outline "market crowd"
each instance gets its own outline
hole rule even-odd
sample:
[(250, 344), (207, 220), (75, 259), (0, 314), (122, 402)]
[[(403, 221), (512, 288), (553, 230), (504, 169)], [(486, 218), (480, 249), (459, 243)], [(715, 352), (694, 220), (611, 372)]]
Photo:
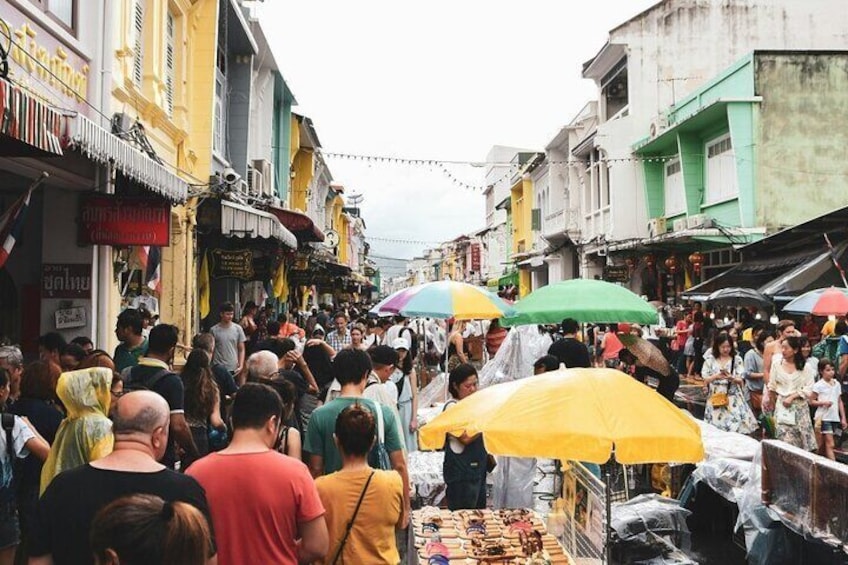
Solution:
[[(66, 344), (60, 334), (48, 333), (39, 339), (39, 359), (26, 365), (17, 346), (0, 346), (0, 405), (3, 409), (3, 432), (0, 436), (0, 563), (188, 563), (399, 563), (404, 553), (410, 508), (407, 454), (417, 448), (418, 392), (430, 375), (418, 375), (413, 359), (423, 359), (424, 373), (446, 369), (449, 395), (444, 410), (477, 391), (481, 352), (494, 357), (508, 334), (495, 320), (474, 328), (460, 321), (445, 326), (433, 321), (411, 324), (406, 318), (374, 319), (350, 304), (279, 315), (249, 302), (239, 315), (231, 303), (221, 304), (216, 324), (183, 345), (176, 327), (158, 321), (142, 308), (123, 310), (114, 330), (120, 343), (111, 355), (81, 336)], [(800, 329), (788, 319), (771, 326), (754, 319), (716, 323), (714, 314), (698, 305), (662, 326), (643, 328), (633, 324), (582, 327), (572, 318), (545, 329), (554, 339), (549, 351), (534, 364), (536, 374), (564, 367), (612, 367), (628, 373), (670, 399), (682, 381), (698, 383), (707, 389), (705, 419), (721, 429), (756, 435), (765, 431), (794, 445), (834, 458), (834, 439), (846, 425), (840, 385), (848, 365), (848, 327), (844, 320), (829, 320), (822, 328), (807, 319)], [(479, 436), (447, 437), (443, 470), (449, 509), (486, 507), (486, 476), (495, 464)], [(665, 354), (668, 367), (646, 362), (635, 344), (646, 341)], [(176, 371), (173, 360), (179, 355), (184, 361)]]
[[(184, 345), (175, 326), (159, 322), (144, 309), (126, 309), (118, 316), (114, 332), (120, 343), (111, 354), (82, 336), (67, 343), (59, 333), (47, 333), (38, 340), (39, 359), (27, 364), (18, 346), (0, 346), (0, 406), (3, 410), (3, 432), (0, 436), (0, 563), (184, 563), (334, 563), (338, 562), (399, 563), (404, 547), (410, 508), (406, 452), (416, 449), (418, 380), (412, 363), (420, 338), (404, 318), (377, 320), (348, 304), (280, 315), (249, 302), (239, 315), (231, 303), (221, 304), (217, 323)], [(477, 370), (461, 363), (457, 374), (468, 380)], [(451, 489), (459, 497), (469, 489)]]

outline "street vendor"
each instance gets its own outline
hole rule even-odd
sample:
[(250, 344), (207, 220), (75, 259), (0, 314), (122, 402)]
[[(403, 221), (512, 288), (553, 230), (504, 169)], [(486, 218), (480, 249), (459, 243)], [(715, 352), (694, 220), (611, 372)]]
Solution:
[[(481, 434), (469, 436), (465, 433), (458, 437), (448, 434), (445, 450), (443, 473), (446, 486), (446, 500), (449, 510), (468, 509), (482, 509), (486, 507), (486, 475), (489, 470), (490, 458), (485, 448)], [(444, 410), (448, 410), (452, 406), (477, 391), (478, 377), (476, 369), (470, 364), (462, 363), (450, 371), (448, 388), (452, 398), (445, 405)]]
[[(670, 371), (668, 375), (664, 375), (658, 371), (641, 364), (634, 354), (625, 348), (620, 351), (618, 355), (619, 359), (623, 366), (622, 370), (629, 374), (642, 383), (655, 388), (658, 393), (670, 401), (673, 401), (675, 393), (679, 387), (680, 382), (679, 375), (673, 368), (669, 367)], [(652, 380), (657, 384), (654, 387)]]

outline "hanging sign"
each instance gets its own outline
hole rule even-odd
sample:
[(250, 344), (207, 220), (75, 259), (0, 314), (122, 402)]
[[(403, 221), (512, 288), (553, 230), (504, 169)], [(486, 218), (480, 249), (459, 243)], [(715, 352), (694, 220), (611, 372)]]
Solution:
[(471, 246), (471, 270), (476, 273), (480, 272), (481, 268), (481, 247), (479, 243), (473, 243)]
[(102, 194), (89, 194), (81, 196), (79, 222), (79, 245), (142, 246), (168, 247), (170, 243), (170, 205), (167, 201), (157, 198), (134, 198)]
[(609, 265), (604, 267), (603, 274), (603, 279), (608, 282), (628, 282), (630, 279), (630, 268), (626, 265), (615, 266)]
[(249, 249), (237, 250), (214, 249), (211, 251), (212, 265), (211, 277), (216, 278), (235, 278), (248, 281), (255, 278), (253, 251)]
[(41, 294), (42, 298), (83, 299), (89, 299), (91, 295), (91, 286), (92, 280), (91, 265), (87, 264), (42, 264), (42, 273)]

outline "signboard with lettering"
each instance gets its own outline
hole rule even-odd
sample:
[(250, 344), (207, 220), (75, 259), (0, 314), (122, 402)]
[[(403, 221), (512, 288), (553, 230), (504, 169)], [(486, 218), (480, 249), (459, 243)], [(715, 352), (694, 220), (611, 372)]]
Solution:
[(255, 278), (254, 262), (253, 253), (250, 249), (236, 250), (212, 249), (211, 254), (212, 263), (211, 272), (212, 278), (235, 278), (248, 281)]
[[(8, 78), (15, 84), (48, 104), (61, 108), (70, 108), (88, 116), (93, 112), (87, 103), (91, 86), (89, 61), (72, 47), (57, 39), (58, 35), (43, 28), (24, 12), (17, 9), (14, 2), (0, 2), (0, 41), (8, 50), (9, 73)], [(88, 11), (87, 2), (76, 2), (77, 10)]]
[(628, 282), (630, 279), (630, 270), (628, 266), (624, 265), (615, 266), (609, 265), (604, 267), (603, 274), (603, 280), (610, 282)]
[(42, 273), (41, 294), (42, 298), (83, 299), (90, 299), (92, 282), (91, 265), (87, 264), (42, 264)]
[(481, 271), (481, 247), (479, 243), (473, 243), (471, 246), (471, 271), (476, 273)]
[(75, 307), (71, 308), (61, 309), (55, 312), (55, 329), (66, 329), (82, 327), (86, 326), (87, 321), (86, 314), (86, 309), (83, 307)]
[(123, 197), (114, 195), (96, 194), (81, 195), (79, 226), (79, 245), (142, 246), (154, 246), (165, 247), (170, 245), (170, 205), (167, 201), (156, 198)]

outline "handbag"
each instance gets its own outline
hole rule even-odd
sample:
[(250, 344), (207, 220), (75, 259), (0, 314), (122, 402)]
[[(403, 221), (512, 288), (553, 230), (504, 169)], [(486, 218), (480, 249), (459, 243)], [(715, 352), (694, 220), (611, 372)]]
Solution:
[(793, 426), (797, 425), (796, 415), (795, 411), (790, 410), (783, 406), (781, 402), (775, 411), (775, 415), (776, 423), (780, 425), (788, 425)]
[(346, 527), (345, 533), (342, 538), (331, 563), (335, 565), (338, 561), (351, 531), (356, 517), (358, 513), (367, 490), (374, 475), (375, 471), (372, 471), (367, 480), (360, 495), (352, 516)]
[(382, 407), (379, 403), (375, 403), (375, 412), (377, 421), (378, 435), (376, 444), (374, 448), (377, 458), (377, 467), (382, 470), (391, 470), (393, 469), (388, 452), (385, 446), (385, 433)]
[(713, 393), (710, 397), (710, 402), (713, 408), (725, 407), (729, 405), (728, 393), (724, 392)]

